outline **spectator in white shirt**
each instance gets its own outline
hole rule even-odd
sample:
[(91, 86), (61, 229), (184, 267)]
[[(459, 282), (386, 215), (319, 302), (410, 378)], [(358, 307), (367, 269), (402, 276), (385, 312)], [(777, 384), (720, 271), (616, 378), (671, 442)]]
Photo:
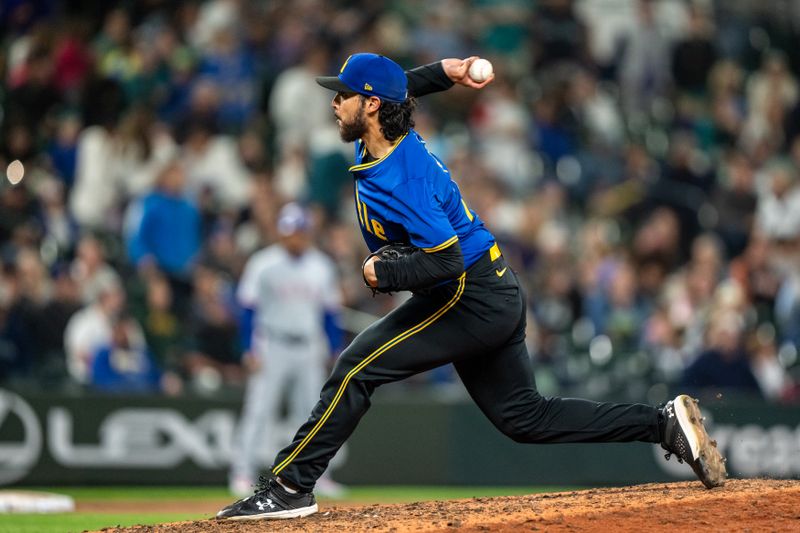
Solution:
[(759, 196), (756, 215), (756, 226), (768, 239), (780, 241), (793, 241), (800, 237), (800, 185), (797, 178), (797, 170), (789, 161), (781, 160), (776, 160), (768, 166), (765, 180), (760, 185)]
[[(126, 300), (125, 292), (118, 282), (112, 281), (106, 281), (100, 289), (97, 300), (76, 313), (70, 319), (65, 329), (64, 342), (68, 372), (75, 381), (81, 384), (86, 384), (90, 381), (94, 355), (101, 348), (110, 344), (112, 339), (112, 327), (113, 321), (123, 308)], [(138, 346), (145, 341), (139, 327), (132, 337), (132, 342)]]

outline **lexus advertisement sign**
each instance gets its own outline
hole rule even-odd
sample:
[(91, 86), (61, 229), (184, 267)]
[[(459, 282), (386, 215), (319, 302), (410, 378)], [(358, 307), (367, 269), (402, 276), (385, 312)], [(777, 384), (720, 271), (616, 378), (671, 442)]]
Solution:
[[(0, 389), (0, 485), (117, 484), (224, 484), (233, 449), (240, 399), (32, 395)], [(345, 449), (336, 459), (337, 479), (353, 484), (418, 483), (463, 484), (464, 464), (472, 464), (471, 483), (501, 479), (508, 484), (557, 484), (566, 485), (613, 484), (689, 479), (693, 476), (686, 465), (664, 460), (661, 447), (648, 445), (579, 445), (538, 447), (513, 443), (496, 433), (469, 401), (443, 404), (417, 397), (412, 400), (379, 398)], [(732, 477), (773, 477), (794, 478), (800, 476), (800, 416), (797, 408), (751, 403), (740, 406), (724, 405), (704, 412), (721, 452), (728, 457), (728, 470)], [(261, 461), (267, 467), (277, 449), (291, 438), (294, 428), (285, 425), (264, 433)], [(598, 448), (621, 456), (629, 466), (620, 470), (616, 461), (593, 461)], [(389, 460), (394, 468), (383, 478), (372, 462), (386, 465)], [(428, 450), (427, 467), (420, 467), (419, 449)]]

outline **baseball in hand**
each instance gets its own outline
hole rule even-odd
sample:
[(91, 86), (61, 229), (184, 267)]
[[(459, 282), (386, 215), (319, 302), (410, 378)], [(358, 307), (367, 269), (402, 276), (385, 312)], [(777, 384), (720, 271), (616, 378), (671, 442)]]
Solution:
[(487, 59), (479, 58), (474, 61), (469, 68), (468, 75), (475, 83), (481, 83), (490, 77), (493, 72), (493, 66)]

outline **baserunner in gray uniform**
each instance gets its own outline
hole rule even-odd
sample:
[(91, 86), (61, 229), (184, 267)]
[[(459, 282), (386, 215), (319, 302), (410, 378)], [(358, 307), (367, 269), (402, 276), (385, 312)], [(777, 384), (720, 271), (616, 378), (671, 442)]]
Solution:
[[(341, 293), (333, 261), (312, 245), (309, 216), (299, 205), (292, 203), (281, 208), (278, 220), (279, 242), (255, 253), (246, 264), (237, 292), (239, 303), (252, 318), (252, 328), (246, 327), (243, 337), (245, 365), (250, 369), (241, 419), (234, 445), (229, 486), (234, 495), (251, 494), (263, 455), (274, 453), (289, 435), (278, 435), (278, 410), (284, 394), (288, 394), (289, 415), (288, 426), (293, 429), (302, 423), (316, 403), (327, 372), (326, 365), (331, 349), (324, 327), (324, 315), (337, 313), (341, 303)], [(323, 491), (327, 484), (331, 492), (336, 492), (337, 484), (323, 480)]]

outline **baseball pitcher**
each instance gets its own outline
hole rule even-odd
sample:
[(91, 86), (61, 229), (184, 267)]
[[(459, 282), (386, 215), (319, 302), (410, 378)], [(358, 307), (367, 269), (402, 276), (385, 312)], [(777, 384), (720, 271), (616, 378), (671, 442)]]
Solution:
[(411, 291), (411, 298), (356, 337), (340, 356), (321, 393), (320, 399), (289, 445), (278, 453), (272, 467), (273, 477), (258, 487), (254, 494), (219, 511), (220, 519), (268, 519), (306, 516), (318, 510), (312, 490), (336, 451), (342, 446), (370, 406), (370, 396), (376, 387), (443, 365), (452, 363), (473, 400), (500, 431), (520, 443), (616, 442), (639, 441), (658, 443), (691, 465), (706, 487), (721, 485), (726, 477), (722, 458), (704, 428), (695, 401), (682, 394), (662, 408), (641, 404), (619, 404), (541, 396), (537, 391), (525, 342), (526, 302), (516, 274), (506, 262), (496, 240), (463, 198), (446, 165), (429, 150), (413, 126), (414, 97), (449, 88), (456, 82), (478, 88), (491, 81), (491, 77), (480, 84), (468, 79), (467, 72), (475, 57), (464, 60), (449, 59), (408, 72), (380, 54), (354, 54), (344, 62), (337, 76), (318, 78), (318, 84), (335, 92), (332, 105), (342, 140), (355, 143), (354, 187), (353, 198), (361, 231), (370, 250), (377, 251), (364, 262), (363, 275), (370, 288), (380, 291)]

